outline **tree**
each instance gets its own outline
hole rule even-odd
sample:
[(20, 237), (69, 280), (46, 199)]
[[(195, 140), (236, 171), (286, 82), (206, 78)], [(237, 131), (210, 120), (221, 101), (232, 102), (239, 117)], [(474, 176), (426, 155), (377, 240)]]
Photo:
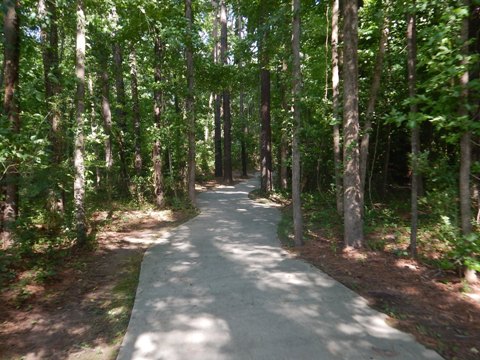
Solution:
[(411, 217), (410, 250), (412, 257), (416, 257), (416, 250), (418, 219), (418, 156), (420, 151), (419, 146), (420, 139), (419, 130), (416, 117), (418, 109), (414, 99), (416, 95), (416, 19), (415, 0), (413, 0), (412, 8), (407, 15), (407, 49), (408, 57), (407, 61), (408, 67), (408, 85), (410, 101), (410, 111), (409, 115), (412, 120), (413, 124), (411, 131)]
[(193, 41), (192, 37), (193, 17), (192, 13), (191, 0), (185, 0), (185, 15), (187, 22), (187, 36), (186, 57), (187, 71), (186, 75), (187, 79), (187, 94), (186, 103), (188, 148), (188, 170), (187, 174), (188, 194), (191, 203), (195, 206), (195, 168), (196, 164), (195, 159), (195, 127), (194, 92), (193, 53)]
[[(232, 143), (231, 136), (231, 120), (230, 97), (228, 86), (223, 89), (222, 95), (223, 101), (223, 126), (224, 136), (223, 151), (224, 163), (223, 162), (224, 182), (230, 185), (233, 184), (232, 164), (231, 143)], [(220, 0), (220, 13), (221, 35), (220, 57), (223, 65), (228, 66), (227, 48), (228, 50), (227, 27), (227, 10), (225, 0)]]
[(303, 223), (301, 205), (301, 185), (300, 181), (301, 171), (301, 163), (299, 143), (299, 134), (301, 127), (300, 100), (301, 100), (301, 79), (300, 56), (300, 0), (292, 0), (293, 22), (292, 29), (293, 76), (293, 118), (292, 161), (292, 200), (293, 210), (294, 232), (294, 238), (296, 246), (301, 246), (303, 243)]
[(101, 113), (103, 120), (103, 127), (105, 135), (104, 147), (105, 153), (105, 158), (106, 178), (108, 195), (111, 196), (111, 175), (113, 164), (112, 134), (112, 117), (110, 101), (110, 86), (108, 68), (108, 56), (106, 52), (100, 51), (98, 56), (99, 58), (99, 72), (98, 76), (101, 90)]
[[(467, 124), (467, 128), (461, 136), (460, 145), (460, 162), (459, 185), (460, 203), (461, 225), (461, 230), (464, 237), (470, 236), (472, 232), (471, 190), (470, 184), (471, 166), (471, 132)], [(462, 22), (461, 32), (462, 48), (463, 57), (462, 58), (462, 64), (465, 68), (460, 78), (460, 88), (461, 86), (459, 116), (462, 118), (469, 118), (469, 92), (468, 88), (469, 84), (469, 70), (468, 66), (469, 44), (469, 17), (465, 16)], [(465, 279), (469, 282), (476, 282), (477, 279), (475, 270), (468, 268), (465, 271)], [(470, 6), (470, 0), (463, 0), (464, 5), (468, 10)]]
[(85, 200), (85, 166), (84, 162), (85, 152), (84, 129), (85, 105), (84, 101), (85, 97), (85, 60), (86, 38), (86, 24), (83, 0), (77, 0), (77, 19), (76, 42), (76, 80), (77, 84), (76, 101), (76, 121), (75, 138), (74, 161), (75, 174), (74, 183), (74, 193), (75, 213), (77, 236), (77, 241), (78, 245), (82, 246), (86, 245), (87, 236), (86, 227)]
[[(19, 21), (18, 10), (19, 5), (18, 1), (10, 0), (4, 0), (3, 5), (5, 10), (4, 19), (4, 34), (5, 38), (3, 75), (4, 87), (3, 111), (12, 137), (20, 133), (20, 114), (18, 94), (20, 47)], [(3, 229), (2, 240), (4, 248), (8, 248), (11, 244), (13, 232), (13, 225), (18, 215), (18, 203), (19, 199), (18, 186), (19, 177), (17, 160), (13, 158), (13, 153), (7, 161), (4, 178), (5, 190), (5, 200), (3, 208)]]
[(126, 101), (125, 86), (123, 74), (123, 53), (120, 44), (117, 39), (113, 45), (113, 61), (115, 78), (116, 98), (117, 102), (116, 107), (116, 113), (118, 128), (117, 135), (117, 139), (119, 147), (120, 163), (120, 182), (121, 192), (126, 195), (129, 191), (129, 178), (126, 155), (127, 149), (126, 150), (125, 138), (127, 135), (127, 117), (126, 108), (127, 106)]
[(260, 0), (260, 10), (259, 51), (260, 75), (260, 109), (261, 123), (260, 146), (261, 183), (261, 191), (267, 193), (273, 191), (272, 168), (272, 151), (271, 128), (271, 100), (270, 95), (271, 86), (270, 81), (269, 58), (267, 46), (268, 46), (268, 25), (267, 21), (268, 13), (268, 6), (266, 0)]
[[(214, 137), (215, 159), (215, 177), (223, 177), (223, 157), (222, 153), (221, 120), (221, 100), (219, 94), (215, 93), (214, 96)], [(218, 29), (218, 22), (219, 7), (218, 0), (212, 0), (212, 5), (214, 13), (212, 36), (213, 40), (213, 52), (212, 50), (214, 64), (218, 64), (219, 60), (219, 52)]]
[[(361, 191), (363, 195), (365, 194), (366, 179), (369, 150), (370, 140), (370, 134), (372, 131), (372, 122), (375, 112), (375, 107), (378, 95), (383, 68), (383, 63), (385, 55), (389, 31), (389, 20), (387, 12), (389, 4), (388, 1), (385, 5), (383, 21), (381, 28), (381, 33), (378, 50), (374, 67), (368, 102), (365, 117), (365, 122), (363, 131), (363, 135), (361, 139), (360, 156)], [(362, 209), (364, 206), (364, 196), (362, 197)]]
[(154, 48), (154, 96), (154, 126), (156, 130), (152, 152), (152, 158), (154, 178), (154, 193), (155, 203), (158, 208), (162, 208), (165, 206), (164, 183), (163, 171), (162, 150), (161, 138), (160, 131), (163, 125), (162, 120), (162, 107), (163, 99), (162, 80), (163, 82), (162, 66), (164, 59), (164, 44), (157, 33), (154, 40), (155, 43)]
[(141, 119), (139, 99), (138, 89), (137, 68), (136, 51), (133, 45), (130, 55), (131, 90), (132, 94), (133, 110), (134, 139), (134, 165), (135, 171), (137, 176), (141, 176), (142, 170), (141, 140)]
[(344, 151), (343, 153), (344, 165), (343, 188), (344, 192), (344, 239), (346, 247), (361, 247), (363, 243), (363, 225), (361, 204), (362, 194), (360, 179), (359, 156), (359, 123), (358, 100), (358, 15), (357, 0), (347, 0), (344, 4), (344, 92), (343, 98), (344, 102), (343, 122), (344, 144)]
[[(45, 98), (49, 112), (49, 120), (51, 128), (50, 136), (50, 141), (52, 149), (52, 165), (57, 168), (61, 165), (63, 158), (63, 139), (61, 113), (59, 103), (59, 98), (61, 90), (61, 74), (59, 66), (57, 12), (56, 0), (39, 0), (38, 5), (38, 9), (40, 20), (42, 25), (40, 35), (42, 43), (42, 54), (44, 70)], [(53, 183), (49, 191), (48, 198), (48, 209), (55, 213), (64, 212), (64, 191), (58, 188), (58, 184)], [(57, 176), (54, 176), (54, 182), (58, 182)]]
[(334, 163), (336, 201), (337, 211), (339, 215), (343, 215), (342, 173), (342, 164), (340, 136), (340, 129), (339, 124), (341, 123), (340, 92), (339, 59), (339, 33), (340, 11), (340, 0), (333, 0), (332, 15), (332, 28), (331, 41), (332, 63), (332, 109), (334, 125), (333, 126), (333, 139)]

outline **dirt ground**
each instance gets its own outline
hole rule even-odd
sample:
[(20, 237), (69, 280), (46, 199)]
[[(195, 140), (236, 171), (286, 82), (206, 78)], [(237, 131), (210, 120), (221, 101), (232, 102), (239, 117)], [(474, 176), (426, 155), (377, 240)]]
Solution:
[[(21, 290), (29, 295), (20, 303), (18, 289), (11, 289), (0, 293), (0, 360), (20, 359), (25, 360), (48, 359), (72, 359), (99, 360), (114, 359), (126, 328), (133, 303), (139, 268), (144, 252), (152, 240), (173, 226), (189, 218), (191, 213), (166, 211), (132, 211), (115, 213), (97, 235), (98, 245), (94, 251), (73, 253), (53, 279), (46, 284), (27, 285)], [(96, 213), (94, 220), (99, 223), (107, 221), (108, 213)]]
[(381, 251), (357, 250), (345, 252), (339, 239), (325, 238), (319, 231), (313, 234), (313, 239), (299, 250), (291, 250), (301, 258), (313, 264), (367, 299), (373, 307), (388, 315), (390, 324), (399, 329), (411, 333), (424, 345), (437, 351), (446, 359), (471, 360), (480, 360), (480, 285), (466, 285), (457, 274), (430, 268), (414, 260), (403, 258)]

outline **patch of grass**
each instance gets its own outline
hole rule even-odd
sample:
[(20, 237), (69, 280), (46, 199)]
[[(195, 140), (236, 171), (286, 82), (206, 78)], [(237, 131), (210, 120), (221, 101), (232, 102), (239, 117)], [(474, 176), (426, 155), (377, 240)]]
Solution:
[(130, 257), (125, 264), (120, 278), (114, 287), (112, 293), (112, 299), (106, 304), (105, 315), (115, 335), (115, 342), (121, 341), (128, 325), (136, 294), (143, 255), (143, 251), (139, 251)]
[(293, 235), (293, 220), (292, 213), (291, 209), (285, 209), (282, 214), (280, 221), (277, 228), (277, 235), (282, 245), (291, 248), (295, 247)]

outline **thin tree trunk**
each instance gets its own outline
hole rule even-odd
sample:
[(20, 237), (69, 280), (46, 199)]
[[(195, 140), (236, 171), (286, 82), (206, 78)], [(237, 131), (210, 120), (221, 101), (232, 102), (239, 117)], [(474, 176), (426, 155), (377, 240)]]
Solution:
[[(410, 246), (410, 250), (412, 257), (416, 257), (417, 249), (416, 250), (418, 221), (418, 158), (420, 141), (419, 128), (415, 118), (418, 111), (417, 106), (413, 101), (410, 106), (410, 116), (414, 121), (414, 125), (411, 131), (411, 165), (412, 169), (411, 190), (411, 223)], [(413, 99), (416, 95), (416, 11), (415, 8), (407, 14), (407, 41), (408, 63), (408, 81), (409, 97)], [(415, 7), (415, 0), (413, 0), (412, 6)]]
[[(288, 166), (289, 146), (290, 142), (289, 139), (288, 130), (285, 126), (281, 126), (280, 133), (279, 160), (279, 185), (280, 189), (284, 190), (288, 190)], [(282, 110), (287, 114), (289, 113), (290, 109), (288, 105), (286, 86), (283, 81), (280, 81), (279, 88), (279, 94), (281, 101)], [(281, 69), (282, 73), (286, 74), (288, 70), (288, 66), (285, 58), (282, 62), (282, 66)]]
[[(459, 176), (460, 198), (460, 210), (462, 235), (467, 236), (471, 234), (472, 230), (471, 191), (470, 179), (471, 165), (471, 132), (467, 129), (462, 135), (460, 143), (460, 171)], [(462, 22), (461, 35), (461, 39), (463, 44), (462, 51), (464, 56), (461, 63), (466, 67), (465, 71), (460, 78), (461, 92), (459, 115), (463, 117), (469, 117), (468, 103), (469, 97), (468, 85), (469, 81), (468, 57), (469, 53), (469, 18), (465, 17)], [(477, 281), (476, 270), (466, 268), (464, 273), (466, 281), (472, 283)], [(464, 4), (468, 9), (470, 6), (470, 0), (463, 0)]]
[(141, 138), (141, 119), (139, 99), (138, 90), (138, 84), (137, 67), (136, 52), (133, 46), (130, 55), (131, 84), (132, 99), (133, 105), (133, 115), (134, 137), (134, 165), (135, 171), (137, 176), (140, 176), (142, 172)]
[[(4, 14), (4, 70), (4, 93), (3, 110), (12, 133), (17, 135), (20, 131), (20, 125), (19, 108), (17, 96), (19, 77), (20, 37), (19, 28), (18, 1), (10, 0), (3, 0)], [(14, 227), (14, 223), (18, 215), (18, 202), (19, 198), (18, 191), (19, 172), (17, 161), (13, 159), (7, 159), (7, 169), (5, 175), (5, 199), (3, 209), (3, 224), (2, 241), (4, 249), (11, 246), (12, 238)]]
[[(365, 118), (365, 122), (363, 131), (363, 135), (361, 140), (360, 155), (361, 187), (363, 196), (365, 194), (367, 167), (369, 152), (370, 134), (372, 131), (372, 122), (375, 111), (376, 102), (380, 88), (381, 77), (383, 68), (383, 61), (385, 56), (389, 30), (389, 20), (387, 16), (384, 16), (381, 32), (379, 47), (373, 72), (373, 76), (371, 85)], [(385, 11), (388, 11), (388, 1), (385, 5)], [(362, 209), (364, 206), (364, 200), (362, 196)]]
[(242, 175), (242, 177), (247, 178), (248, 176), (248, 162), (247, 147), (246, 142), (248, 133), (247, 122), (245, 117), (244, 94), (243, 92), (240, 92), (239, 105), (239, 114), (242, 125), (241, 150)]
[[(245, 109), (244, 102), (245, 94), (241, 88), (239, 96), (239, 113), (240, 123), (242, 124), (241, 145), (241, 153), (242, 173), (242, 177), (248, 177), (247, 171), (248, 163), (247, 165), (248, 160), (246, 140), (247, 140), (247, 122), (245, 116)], [(238, 40), (242, 42), (242, 35), (243, 27), (242, 16), (238, 14), (237, 23), (237, 32)], [(243, 72), (243, 64), (242, 59), (238, 59), (239, 66), (239, 70)]]
[(383, 167), (383, 173), (381, 191), (381, 197), (385, 197), (387, 190), (388, 179), (390, 163), (390, 159), (391, 139), (391, 135), (390, 124), (388, 124), (386, 128), (387, 138), (387, 142), (385, 150), (385, 155)]
[(332, 65), (332, 101), (334, 122), (333, 129), (334, 168), (335, 174), (336, 205), (338, 214), (343, 216), (342, 164), (340, 136), (340, 125), (341, 121), (340, 108), (340, 88), (339, 65), (339, 40), (340, 0), (333, 0), (332, 17), (332, 33), (331, 37)]
[(123, 59), (122, 50), (119, 43), (115, 42), (113, 45), (113, 60), (115, 80), (116, 94), (117, 103), (116, 109), (116, 113), (118, 124), (118, 138), (120, 161), (120, 176), (121, 178), (120, 183), (121, 191), (125, 196), (129, 191), (129, 180), (126, 156), (126, 150), (125, 139), (127, 132), (127, 123), (125, 86), (123, 74)]
[(292, 28), (292, 42), (293, 64), (293, 123), (292, 146), (292, 201), (293, 211), (294, 233), (294, 241), (297, 247), (303, 245), (303, 222), (301, 204), (301, 178), (301, 158), (299, 142), (300, 142), (299, 135), (301, 128), (301, 116), (300, 112), (301, 90), (301, 86), (300, 49), (300, 0), (292, 0), (293, 21)]
[[(472, 55), (478, 55), (480, 52), (480, 4), (471, 2), (470, 7), (469, 30), (469, 39), (473, 39), (470, 44), (469, 51)], [(477, 122), (480, 120), (480, 92), (472, 88), (469, 92), (470, 103), (473, 104), (473, 108), (471, 112), (471, 117), (472, 121)], [(475, 202), (476, 204), (476, 214), (475, 219), (477, 227), (480, 225), (480, 187), (479, 174), (477, 173), (472, 185), (476, 190)], [(480, 64), (477, 62), (470, 70), (470, 81), (478, 81), (480, 74)], [(480, 147), (477, 145), (472, 148), (472, 158), (473, 162), (480, 160)], [(480, 138), (476, 136), (473, 141), (478, 144), (480, 142)]]
[(103, 120), (103, 127), (105, 135), (104, 147), (105, 149), (105, 164), (107, 175), (107, 187), (110, 187), (109, 181), (113, 164), (113, 155), (111, 135), (112, 127), (112, 118), (110, 100), (110, 87), (108, 69), (107, 58), (103, 53), (99, 57), (99, 61), (100, 71), (98, 76), (100, 81), (101, 95), (101, 112)]
[(268, 2), (265, 0), (260, 1), (261, 18), (260, 25), (263, 29), (260, 35), (259, 53), (260, 63), (260, 69), (261, 99), (260, 110), (261, 120), (260, 153), (261, 157), (260, 161), (261, 169), (261, 191), (267, 193), (273, 191), (272, 170), (271, 128), (271, 116), (270, 71), (268, 67), (269, 63), (269, 58), (267, 49), (268, 39), (267, 17), (268, 15)]
[(76, 103), (76, 125), (75, 138), (74, 161), (75, 176), (74, 183), (74, 198), (77, 236), (77, 244), (81, 246), (85, 245), (87, 240), (85, 206), (85, 171), (84, 158), (85, 154), (84, 135), (84, 126), (85, 106), (84, 102), (85, 96), (85, 60), (86, 38), (85, 30), (86, 24), (84, 10), (84, 4), (83, 0), (77, 0), (77, 19), (76, 42), (76, 78), (77, 82)]
[[(230, 94), (228, 87), (223, 89), (223, 127), (224, 137), (223, 152), (224, 160), (223, 164), (224, 182), (228, 184), (233, 184), (231, 145), (231, 121), (230, 98)], [(221, 49), (220, 53), (221, 60), (224, 66), (228, 65), (227, 50), (228, 46), (227, 33), (227, 10), (225, 0), (220, 0), (220, 14), (221, 36)]]
[[(214, 94), (214, 137), (215, 159), (215, 177), (223, 177), (223, 161), (222, 138), (221, 131), (222, 133), (221, 120), (221, 100), (219, 94)], [(218, 29), (218, 25), (219, 5), (218, 0), (212, 0), (212, 6), (214, 10), (213, 31), (212, 35), (214, 43), (212, 54), (214, 63), (217, 64), (219, 63), (219, 52)]]
[(154, 50), (155, 60), (154, 81), (155, 79), (154, 96), (154, 124), (156, 131), (152, 152), (152, 158), (154, 174), (154, 193), (156, 206), (162, 209), (165, 205), (163, 168), (161, 139), (160, 134), (160, 130), (163, 126), (162, 121), (162, 110), (163, 92), (161, 89), (161, 85), (163, 80), (162, 67), (163, 62), (164, 46), (158, 35), (155, 39), (155, 45)]
[(215, 177), (223, 177), (223, 159), (222, 140), (221, 131), (222, 133), (221, 118), (221, 96), (215, 93), (214, 110), (214, 121), (215, 127), (214, 132), (215, 154)]
[(195, 207), (195, 169), (196, 165), (195, 156), (195, 130), (194, 95), (194, 80), (193, 57), (193, 41), (191, 36), (193, 24), (192, 5), (190, 0), (185, 0), (185, 16), (187, 20), (187, 24), (188, 37), (186, 51), (186, 59), (187, 71), (186, 75), (187, 79), (187, 89), (188, 91), (186, 101), (187, 124), (188, 130), (187, 129), (188, 143), (188, 163), (187, 180), (188, 194), (191, 204)]
[(267, 193), (273, 190), (272, 175), (272, 166), (271, 143), (271, 126), (270, 103), (270, 71), (266, 68), (262, 68), (260, 73), (261, 81), (261, 121), (262, 119), (261, 128), (261, 188), (262, 192)]
[(344, 116), (343, 121), (344, 143), (344, 174), (343, 178), (344, 198), (344, 239), (346, 247), (361, 247), (363, 243), (363, 223), (361, 206), (362, 192), (360, 180), (359, 147), (358, 143), (359, 137), (358, 89), (358, 13), (357, 0), (347, 0), (344, 5)]

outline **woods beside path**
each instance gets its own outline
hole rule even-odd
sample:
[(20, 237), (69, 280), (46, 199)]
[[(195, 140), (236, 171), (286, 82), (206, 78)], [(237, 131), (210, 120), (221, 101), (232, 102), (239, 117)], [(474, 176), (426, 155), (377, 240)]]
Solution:
[[(6, 311), (1, 335), (11, 340), (14, 318), (23, 319), (24, 329), (47, 330), (52, 321), (39, 321), (64, 297), (73, 301), (77, 293), (97, 293), (85, 284), (97, 284), (95, 272), (103, 273), (113, 293), (125, 259), (132, 259), (132, 272), (146, 247), (140, 244), (135, 251), (121, 251), (122, 241), (109, 242), (99, 234), (134, 215), (145, 223), (192, 217), (197, 209), (197, 186), (230, 186), (258, 170), (261, 176), (256, 198), (276, 200), (286, 207), (278, 227), (283, 245), (346, 283), (395, 318), (396, 325), (409, 331), (447, 358), (478, 358), (478, 306), (480, 299), (480, 129), (480, 0), (234, 0), (2, 0), (0, 8), (0, 251), (0, 291)], [(117, 328), (100, 343), (116, 344), (132, 299), (121, 290), (112, 301), (81, 303), (102, 319), (100, 328)], [(74, 323), (72, 341), (84, 339), (87, 348), (97, 345)], [(112, 268), (104, 269), (100, 252), (116, 248)], [(66, 339), (51, 349), (73, 353)], [(136, 286), (135, 276), (119, 288), (126, 290)], [(42, 305), (48, 310), (36, 319), (33, 315)], [(402, 295), (388, 284), (402, 284)], [(23, 351), (31, 345), (13, 342)], [(74, 283), (87, 278), (77, 289)], [(435, 322), (435, 312), (442, 314)]]
[[(462, 284), (450, 275), (444, 274), (413, 261), (373, 251), (346, 253), (336, 250), (341, 244), (341, 237), (311, 228), (314, 235), (298, 254), (291, 246), (289, 207), (282, 208), (278, 196), (270, 200), (251, 193), (249, 201), (246, 195), (254, 189), (252, 179), (233, 188), (207, 181), (200, 189), (213, 191), (209, 193), (199, 192), (199, 204), (205, 216), (193, 219), (193, 223), (207, 223), (208, 231), (188, 230), (189, 223), (175, 229), (175, 224), (191, 217), (192, 213), (164, 211), (131, 211), (99, 212), (94, 216), (99, 225), (97, 250), (75, 254), (56, 266), (56, 275), (46, 282), (32, 283), (32, 271), (22, 274), (23, 283), (1, 294), (0, 359), (92, 359), (105, 360), (115, 358), (122, 341), (129, 348), (123, 350), (124, 357), (135, 352), (134, 344), (160, 335), (154, 331), (136, 337), (143, 328), (131, 329), (124, 339), (136, 293), (141, 294), (139, 300), (146, 308), (138, 308), (132, 320), (132, 328), (151, 306), (165, 306), (150, 316), (169, 345), (161, 351), (174, 351), (171, 342), (178, 341), (201, 343), (216, 340), (211, 349), (222, 352), (237, 351), (243, 342), (249, 340), (248, 354), (257, 339), (250, 340), (253, 330), (262, 329), (264, 318), (284, 328), (271, 336), (292, 336), (290, 322), (298, 325), (305, 320), (309, 325), (300, 332), (303, 336), (314, 336), (316, 345), (325, 334), (336, 334), (336, 341), (355, 341), (355, 336), (365, 337), (372, 328), (354, 319), (349, 326), (363, 329), (360, 333), (354, 332), (346, 337), (337, 333), (338, 318), (322, 319), (328, 306), (340, 298), (330, 292), (332, 288), (346, 290), (331, 279), (304, 263), (293, 266), (294, 273), (288, 265), (298, 256), (323, 270), (368, 300), (369, 304), (387, 315), (387, 324), (413, 334), (418, 341), (442, 354), (445, 359), (476, 359), (478, 355), (480, 303), (466, 294), (480, 294), (480, 289), (461, 294)], [(381, 328), (391, 335), (393, 330), (385, 326), (382, 316), (366, 308), (366, 302), (347, 290), (346, 301), (359, 301), (356, 306), (342, 308), (342, 316), (361, 309), (382, 324)], [(145, 273), (142, 278), (151, 277), (137, 291), (137, 283), (144, 250), (154, 245), (145, 260), (153, 273)], [(373, 355), (391, 357), (397, 347), (378, 345), (374, 337)], [(144, 287), (155, 296), (147, 305), (143, 292)], [(220, 326), (215, 339), (202, 334)], [(222, 261), (228, 262), (229, 272), (218, 271)], [(249, 325), (245, 319), (255, 314), (252, 329), (245, 330)], [(277, 225), (285, 250), (281, 250), (276, 235)], [(301, 351), (306, 341), (300, 341), (298, 345), (288, 351)], [(208, 245), (206, 253), (200, 253), (198, 248), (206, 240)], [(195, 321), (181, 315), (190, 310)], [(217, 316), (225, 317), (229, 322), (213, 319)], [(247, 231), (238, 225), (247, 221)], [(189, 324), (174, 330), (182, 321)], [(180, 331), (185, 337), (170, 336)], [(266, 296), (269, 291), (274, 291), (275, 297)], [(267, 340), (262, 330), (260, 339)]]

